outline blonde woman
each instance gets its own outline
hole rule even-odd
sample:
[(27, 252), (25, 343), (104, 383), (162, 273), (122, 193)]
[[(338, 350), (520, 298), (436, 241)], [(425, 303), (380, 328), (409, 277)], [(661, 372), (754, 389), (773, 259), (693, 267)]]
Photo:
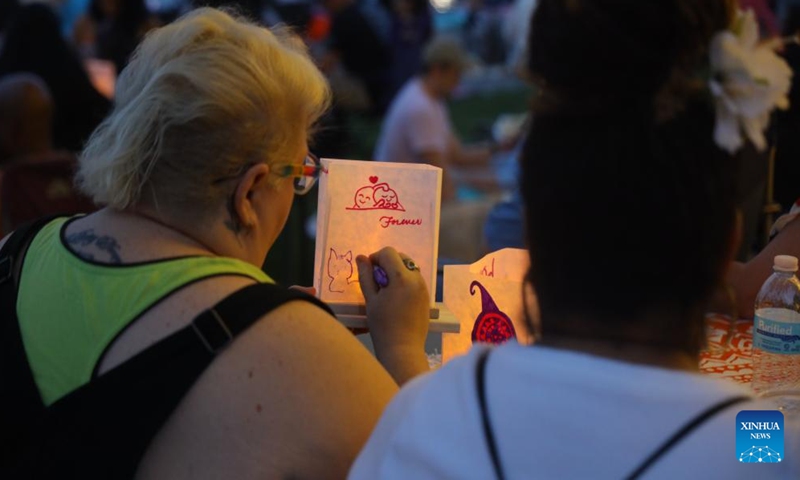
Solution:
[[(329, 89), (299, 40), (285, 32), (266, 30), (213, 9), (199, 9), (147, 36), (120, 78), (114, 111), (94, 133), (80, 159), (79, 187), (105, 208), (92, 215), (57, 219), (46, 224), (31, 243), (22, 268), (17, 304), (19, 327), (33, 378), (47, 413), (40, 427), (21, 430), (17, 457), (27, 476), (48, 475), (87, 478), (342, 478), (398, 385), (427, 368), (423, 345), (427, 330), (428, 299), (423, 279), (391, 247), (358, 260), (378, 362), (318, 301), (300, 292), (278, 288), (259, 268), (287, 218), (294, 195), (309, 190), (319, 169), (306, 144), (310, 130), (329, 103)], [(382, 289), (370, 281), (374, 263), (384, 267), (391, 281)]]

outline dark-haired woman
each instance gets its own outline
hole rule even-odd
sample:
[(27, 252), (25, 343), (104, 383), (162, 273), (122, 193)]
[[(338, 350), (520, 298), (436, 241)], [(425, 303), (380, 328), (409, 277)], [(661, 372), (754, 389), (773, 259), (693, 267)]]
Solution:
[(42, 4), (32, 4), (20, 8), (9, 25), (0, 57), (0, 76), (11, 73), (26, 72), (35, 74), (43, 80), (52, 94), (55, 106), (53, 124), (53, 147), (73, 151), (81, 150), (85, 142), (110, 109), (111, 103), (94, 88), (77, 54), (61, 35), (58, 17), (49, 6)]
[[(729, 30), (736, 20), (747, 37), (756, 23), (751, 17), (738, 17), (731, 4), (722, 0), (541, 0), (532, 20), (528, 64), (541, 89), (521, 162), (521, 179), (531, 265), (527, 279), (536, 291), (539, 308), (533, 348), (511, 343), (495, 349), (474, 348), (470, 353), (407, 385), (390, 405), (349, 475), (355, 479), (447, 479), (535, 478), (552, 479), (697, 478), (750, 479), (755, 471), (740, 465), (751, 458), (736, 446), (736, 416), (740, 410), (770, 410), (775, 406), (755, 399), (749, 389), (698, 374), (699, 353), (704, 341), (704, 307), (736, 249), (739, 223), (736, 208), (736, 155), (747, 139), (763, 147), (759, 119), (733, 115), (720, 100), (740, 101), (728, 83), (729, 54), (741, 45), (745, 57), (755, 47)], [(786, 72), (779, 60), (760, 50), (776, 72), (763, 78), (769, 83), (747, 91), (770, 94), (763, 111), (786, 106), (783, 99)], [(797, 429), (792, 430), (787, 416), (785, 460), (761, 470), (772, 479), (797, 478)]]

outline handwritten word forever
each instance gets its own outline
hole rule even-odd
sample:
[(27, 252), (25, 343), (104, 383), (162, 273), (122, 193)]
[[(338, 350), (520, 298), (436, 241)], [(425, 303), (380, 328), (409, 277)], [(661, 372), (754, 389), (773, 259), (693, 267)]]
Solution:
[(417, 226), (422, 225), (422, 219), (397, 219), (392, 216), (383, 216), (379, 218), (379, 223), (382, 228), (387, 228), (391, 226)]

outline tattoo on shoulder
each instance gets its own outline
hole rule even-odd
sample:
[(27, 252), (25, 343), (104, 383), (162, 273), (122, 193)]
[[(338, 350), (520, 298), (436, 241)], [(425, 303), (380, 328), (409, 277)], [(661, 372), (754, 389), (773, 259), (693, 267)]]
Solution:
[[(120, 253), (121, 247), (118, 242), (114, 237), (106, 235), (97, 235), (93, 229), (89, 229), (66, 236), (66, 241), (73, 251), (82, 258), (93, 261), (103, 261), (114, 264), (121, 264), (122, 260)], [(101, 260), (98, 260), (97, 253), (101, 254)]]

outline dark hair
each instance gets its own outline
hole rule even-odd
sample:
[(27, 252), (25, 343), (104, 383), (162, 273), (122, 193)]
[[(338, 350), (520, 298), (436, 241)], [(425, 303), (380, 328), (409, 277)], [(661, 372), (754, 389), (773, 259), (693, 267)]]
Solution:
[(117, 4), (117, 11), (112, 17), (102, 10), (103, 0), (92, 0), (89, 9), (90, 16), (95, 22), (97, 31), (95, 43), (98, 58), (112, 61), (118, 74), (126, 67), (130, 57), (141, 40), (153, 17), (146, 5), (144, 0), (114, 0)]
[(19, 4), (18, 0), (4, 0), (0, 2), (0, 32), (2, 32), (6, 29), (8, 24), (18, 9), (19, 8)]
[(61, 35), (59, 20), (51, 8), (43, 4), (32, 4), (20, 8), (10, 25), (0, 57), (0, 75), (18, 72), (29, 72), (41, 77), (52, 93), (55, 109), (53, 130), (55, 147), (76, 151), (82, 148), (83, 143), (102, 120), (110, 107), (110, 102), (95, 90), (78, 56)]
[(192, 0), (191, 4), (197, 8), (204, 6), (220, 9), (220, 8), (234, 11), (241, 15), (246, 17), (257, 23), (261, 21), (262, 8), (264, 2), (261, 0)]
[[(407, 0), (410, 6), (410, 13), (415, 16), (430, 16), (431, 7), (428, 0)], [(394, 14), (394, 0), (379, 0), (379, 4), (390, 14)]]
[(143, 23), (144, 23), (151, 14), (143, 0), (116, 0), (119, 8), (116, 15), (112, 18), (108, 17), (104, 11), (101, 5), (102, 0), (92, 0), (89, 4), (89, 15), (95, 22), (102, 22), (106, 20), (112, 20), (115, 28), (122, 28), (127, 30), (134, 31)]
[[(793, 107), (788, 110), (778, 112), (775, 119), (776, 149), (774, 180), (774, 191), (775, 199), (787, 212), (800, 197), (800, 185), (797, 180), (800, 176), (800, 139), (797, 134), (800, 129), (800, 109), (793, 106), (800, 105), (800, 75), (793, 75), (789, 97), (790, 103)], [(800, 30), (800, 6), (794, 6), (789, 9), (789, 14), (784, 26), (784, 35), (796, 35)], [(784, 58), (794, 71), (800, 70), (800, 45), (794, 44), (788, 44), (784, 52)]]
[(129, 32), (134, 33), (150, 18), (150, 13), (145, 3), (145, 0), (116, 0), (118, 3), (118, 12), (114, 18), (107, 18), (106, 14), (101, 7), (102, 0), (91, 0), (89, 7), (89, 15), (94, 21), (99, 23), (110, 19), (113, 29), (120, 29)]
[(577, 329), (568, 319), (592, 319), (597, 325), (580, 325), (586, 335), (604, 331), (611, 338), (642, 316), (671, 317), (667, 323), (645, 326), (664, 344), (696, 351), (700, 325), (684, 325), (710, 295), (720, 279), (735, 221), (736, 159), (720, 150), (713, 141), (714, 111), (710, 98), (692, 77), (707, 65), (707, 50), (712, 34), (728, 26), (730, 4), (722, 0), (541, 0), (531, 22), (528, 66), (541, 87), (521, 162), (521, 186), (525, 201), (531, 266), (528, 277), (537, 291), (543, 333)]

